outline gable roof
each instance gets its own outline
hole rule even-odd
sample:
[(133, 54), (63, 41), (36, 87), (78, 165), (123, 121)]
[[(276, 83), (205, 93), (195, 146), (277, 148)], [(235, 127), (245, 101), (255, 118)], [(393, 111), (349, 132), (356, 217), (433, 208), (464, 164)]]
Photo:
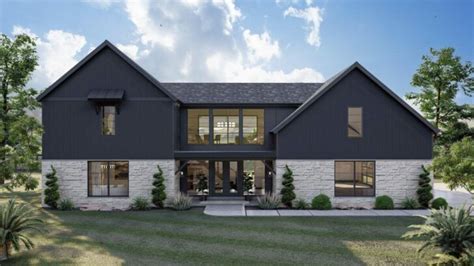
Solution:
[(67, 79), (84, 65), (92, 59), (97, 54), (101, 51), (106, 48), (110, 48), (113, 52), (121, 58), (133, 68), (140, 73), (143, 77), (149, 81), (154, 85), (161, 91), (169, 97), (174, 101), (178, 101), (178, 99), (160, 84), (160, 82), (153, 77), (136, 63), (107, 40), (104, 41), (104, 42), (91, 52), (71, 69), (62, 76), (55, 82), (45, 90), (41, 94), (37, 96), (37, 100), (41, 101), (55, 89)]
[(322, 83), (160, 83), (173, 94), (182, 102), (186, 104), (297, 104), (301, 104), (307, 100), (314, 92), (322, 86)]
[(289, 124), (302, 113), (310, 106), (329, 90), (337, 84), (341, 80), (356, 68), (366, 75), (369, 79), (375, 83), (381, 88), (389, 95), (426, 126), (434, 133), (436, 134), (440, 131), (435, 127), (404, 101), (380, 81), (360, 64), (356, 62), (352, 64), (352, 65), (338, 73), (328, 80), (309, 98), (299, 107), (292, 113), (271, 130), (271, 132), (276, 134)]

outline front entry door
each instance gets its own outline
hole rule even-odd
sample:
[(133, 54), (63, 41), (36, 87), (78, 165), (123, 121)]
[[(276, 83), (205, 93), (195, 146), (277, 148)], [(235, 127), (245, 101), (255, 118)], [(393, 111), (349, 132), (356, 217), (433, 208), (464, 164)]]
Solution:
[(213, 161), (210, 166), (210, 194), (216, 196), (242, 196), (242, 161)]

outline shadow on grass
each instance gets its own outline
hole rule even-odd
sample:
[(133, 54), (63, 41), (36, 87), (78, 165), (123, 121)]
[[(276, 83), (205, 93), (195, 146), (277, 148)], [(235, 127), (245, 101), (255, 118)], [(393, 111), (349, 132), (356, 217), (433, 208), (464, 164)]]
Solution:
[[(39, 209), (46, 222), (47, 233), (32, 235), (38, 247), (30, 251), (23, 250), (14, 254), (6, 264), (38, 264), (42, 265), (65, 264), (202, 264), (276, 264), (280, 265), (301, 264), (354, 265), (397, 263), (402, 264), (423, 264), (415, 255), (415, 241), (403, 241), (399, 238), (406, 230), (407, 225), (420, 222), (417, 218), (335, 217), (213, 217), (202, 214), (202, 210), (179, 212), (167, 210), (156, 210), (145, 212), (82, 212), (78, 211), (64, 212)], [(39, 192), (15, 192), (18, 197), (39, 207)], [(0, 201), (8, 199), (1, 194)]]

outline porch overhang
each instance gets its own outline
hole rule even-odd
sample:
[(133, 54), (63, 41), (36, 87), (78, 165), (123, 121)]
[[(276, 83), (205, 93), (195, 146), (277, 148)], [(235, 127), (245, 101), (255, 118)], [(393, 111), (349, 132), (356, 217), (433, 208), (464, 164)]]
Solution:
[(204, 159), (208, 160), (227, 159), (241, 159), (246, 160), (262, 159), (271, 160), (276, 158), (276, 153), (273, 151), (174, 151), (175, 159), (179, 159), (183, 160), (188, 159)]

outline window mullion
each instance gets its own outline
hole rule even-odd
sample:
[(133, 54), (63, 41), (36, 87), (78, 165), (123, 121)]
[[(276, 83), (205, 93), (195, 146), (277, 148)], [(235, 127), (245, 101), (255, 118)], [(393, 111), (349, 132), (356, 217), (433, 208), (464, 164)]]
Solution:
[(107, 189), (108, 193), (107, 196), (110, 196), (110, 162), (107, 162)]
[(356, 163), (354, 160), (353, 165), (353, 196), (356, 196)]

